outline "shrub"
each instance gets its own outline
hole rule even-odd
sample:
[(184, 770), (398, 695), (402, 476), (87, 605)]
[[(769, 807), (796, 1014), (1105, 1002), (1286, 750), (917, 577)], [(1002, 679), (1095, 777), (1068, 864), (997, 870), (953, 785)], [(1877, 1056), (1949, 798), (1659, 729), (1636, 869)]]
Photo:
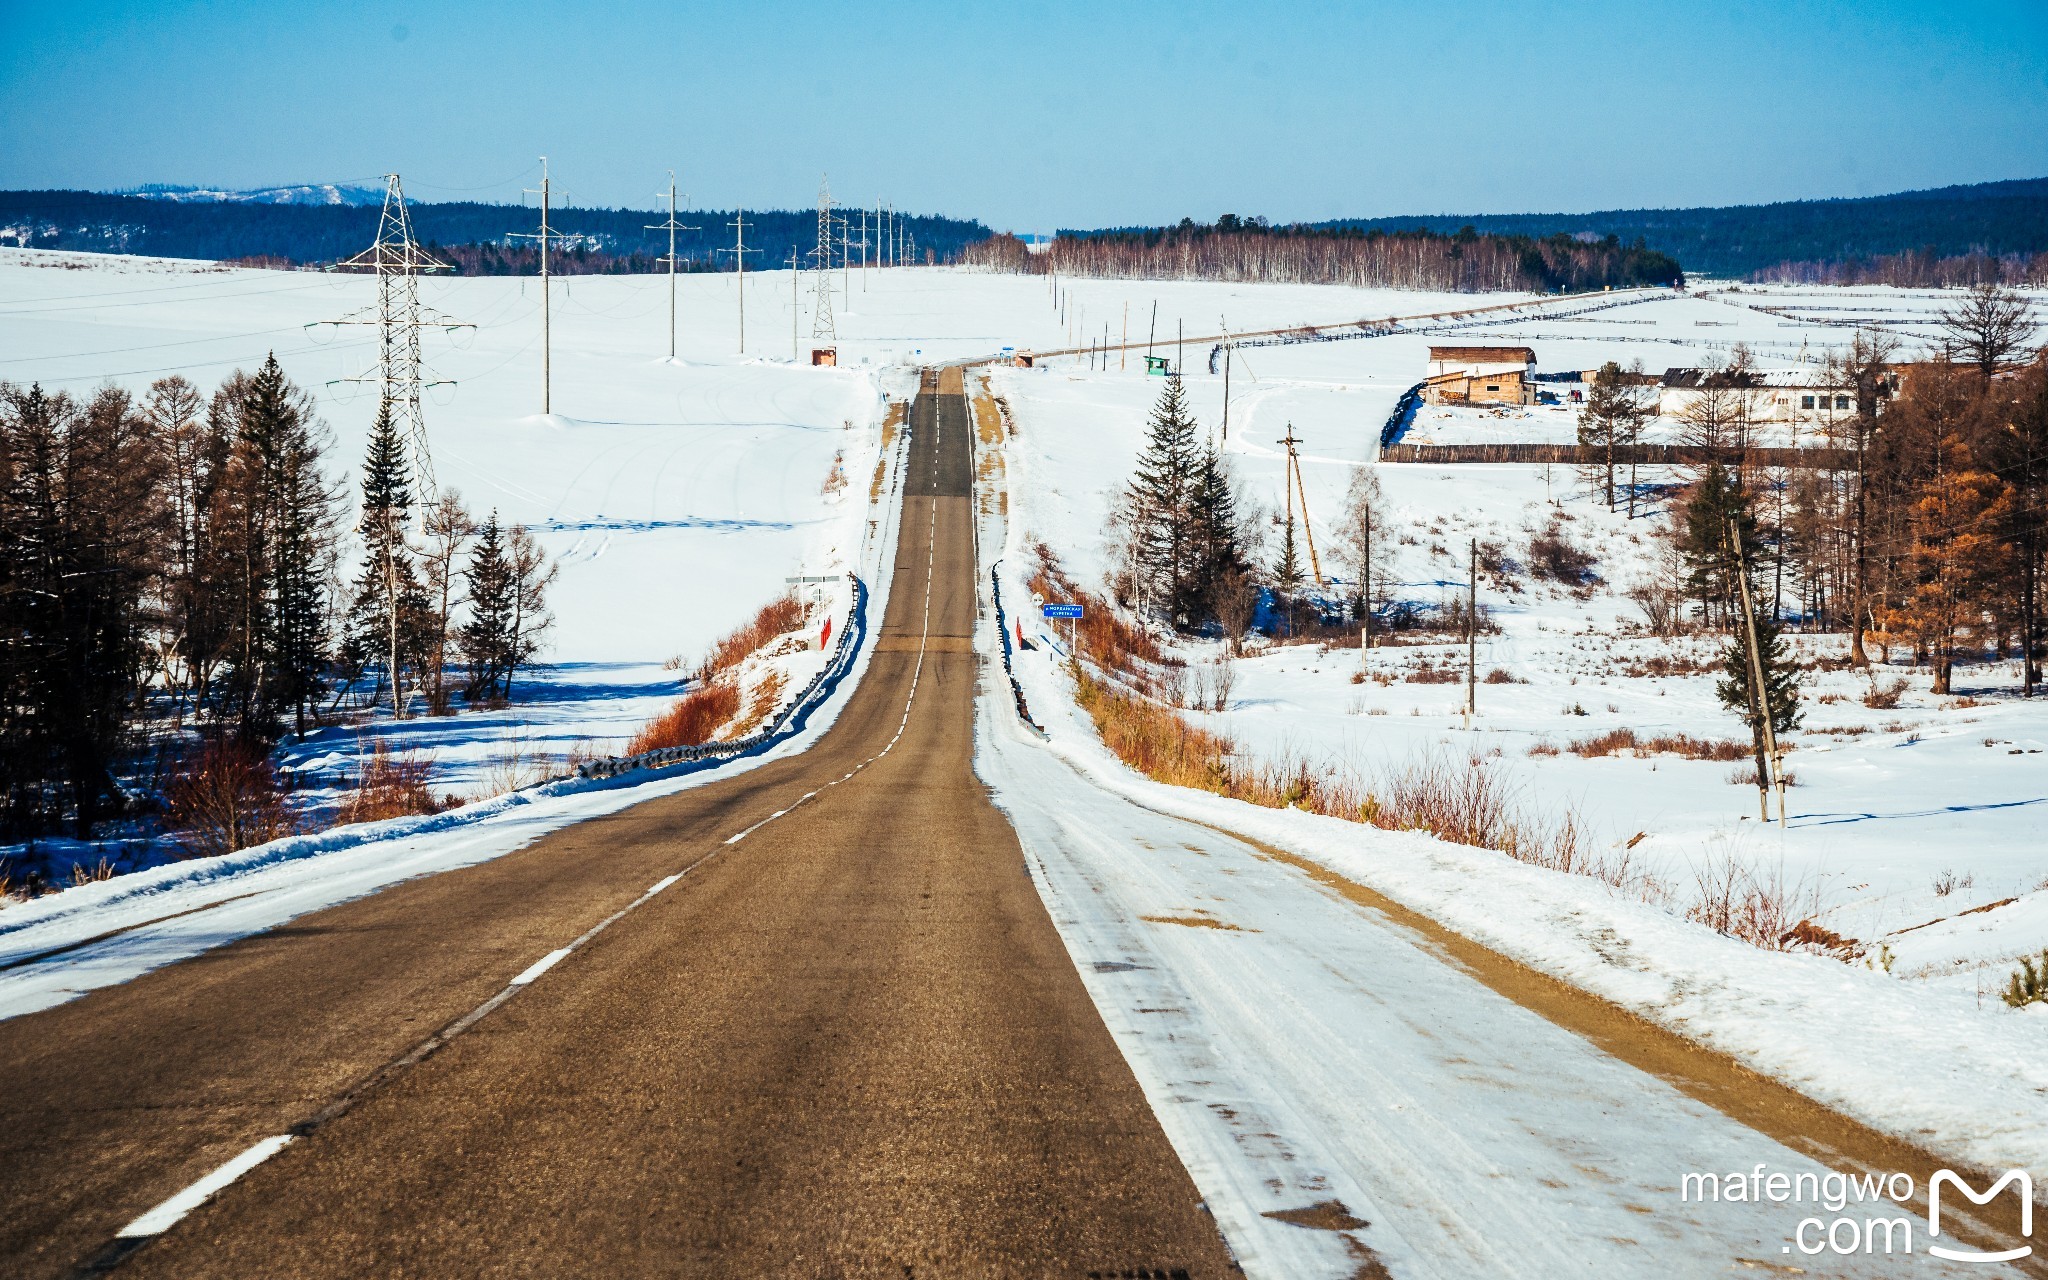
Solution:
[(1788, 883), (1781, 864), (1765, 873), (1752, 864), (1727, 855), (1711, 855), (1695, 872), (1697, 898), (1686, 910), (1686, 918), (1765, 950), (1787, 950), (1804, 942), (1799, 927), (1819, 914), (1819, 887), (1804, 879)]
[(235, 736), (215, 736), (202, 741), (178, 762), (164, 792), (167, 825), (184, 836), (184, 843), (194, 856), (215, 856), (291, 834), (293, 826), (276, 773), (263, 751)]
[(1626, 749), (1641, 755), (1675, 754), (1687, 759), (1719, 761), (1741, 760), (1751, 753), (1752, 748), (1731, 740), (1713, 740), (1696, 738), (1683, 733), (1643, 738), (1626, 727), (1575, 740), (1567, 747), (1571, 752), (1584, 758), (1595, 758), (1615, 755)]
[(1593, 555), (1571, 542), (1558, 522), (1553, 521), (1546, 531), (1532, 539), (1529, 551), (1531, 567), (1535, 576), (1576, 588), (1598, 580), (1592, 569), (1597, 560)]
[(1898, 679), (1882, 684), (1873, 678), (1868, 690), (1862, 699), (1863, 705), (1872, 709), (1896, 709), (1909, 684), (1905, 679)]
[(2038, 1003), (2048, 1003), (2048, 949), (2043, 949), (2038, 968), (2031, 958), (2021, 958), (2019, 968), (2010, 978), (2008, 989), (2003, 995), (2004, 1002), (2015, 1009)]
[(703, 685), (689, 691), (666, 711), (647, 722), (628, 743), (624, 754), (633, 755), (659, 749), (700, 744), (709, 741), (715, 732), (740, 711), (740, 691), (728, 681)]
[(1527, 684), (1527, 680), (1516, 676), (1502, 668), (1492, 668), (1483, 678), (1483, 683), (1491, 685), (1518, 684)]
[(385, 739), (376, 739), (369, 755), (362, 758), (362, 768), (358, 783), (337, 815), (337, 824), (349, 824), (437, 812), (441, 809), (426, 785), (433, 760), (410, 750), (394, 753)]

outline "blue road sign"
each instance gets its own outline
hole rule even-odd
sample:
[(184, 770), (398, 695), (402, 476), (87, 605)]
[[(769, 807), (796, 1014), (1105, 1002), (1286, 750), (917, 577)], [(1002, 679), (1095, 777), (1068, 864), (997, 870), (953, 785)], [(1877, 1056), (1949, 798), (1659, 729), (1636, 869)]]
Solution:
[(1083, 606), (1077, 604), (1047, 603), (1042, 606), (1042, 616), (1048, 619), (1079, 619), (1085, 616)]

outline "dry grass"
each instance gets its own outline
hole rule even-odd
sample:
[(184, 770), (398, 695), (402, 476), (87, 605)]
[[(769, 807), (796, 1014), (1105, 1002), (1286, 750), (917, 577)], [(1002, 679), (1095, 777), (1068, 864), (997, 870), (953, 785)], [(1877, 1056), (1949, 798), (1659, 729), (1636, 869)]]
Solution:
[(366, 756), (359, 752), (360, 780), (336, 816), (336, 826), (439, 812), (446, 806), (435, 799), (426, 785), (433, 761), (413, 750), (394, 752), (386, 739), (374, 739)]
[(1674, 754), (1690, 760), (1733, 761), (1744, 759), (1751, 754), (1752, 748), (1736, 741), (1701, 739), (1683, 733), (1644, 738), (1628, 728), (1619, 728), (1572, 741), (1567, 748), (1574, 754), (1587, 759), (1615, 756), (1625, 751), (1638, 755)]
[(727, 740), (744, 739), (756, 731), (773, 713), (779, 705), (786, 681), (782, 671), (771, 671), (755, 688), (744, 712), (727, 727), (720, 736)]
[(1692, 658), (1684, 654), (1672, 655), (1655, 654), (1629, 663), (1621, 668), (1620, 675), (1632, 678), (1659, 678), (1705, 674), (1718, 670), (1719, 662)]
[(1896, 709), (1908, 687), (1908, 682), (1902, 678), (1881, 684), (1873, 677), (1868, 690), (1861, 699), (1864, 706), (1873, 709)]
[(707, 741), (740, 711), (739, 690), (727, 681), (702, 685), (689, 691), (667, 710), (646, 723), (628, 743), (624, 753), (629, 756), (660, 749), (701, 744)]
[(540, 783), (548, 777), (545, 759), (534, 751), (529, 739), (522, 733), (512, 731), (501, 738), (499, 747), (481, 773), (480, 784), (469, 798), (474, 801), (483, 801)]
[(1403, 677), (1406, 682), (1422, 684), (1455, 684), (1464, 683), (1465, 673), (1461, 670), (1445, 666), (1436, 666), (1424, 663), (1408, 671)]
[(1258, 932), (1258, 930), (1245, 930), (1237, 925), (1205, 916), (1196, 915), (1176, 916), (1156, 916), (1148, 915), (1140, 918), (1148, 922), (1235, 932)]
[(736, 667), (750, 655), (781, 635), (797, 630), (804, 623), (804, 607), (792, 593), (765, 604), (754, 618), (715, 642), (700, 667), (698, 679), (707, 684), (724, 672)]
[(844, 466), (845, 454), (843, 449), (836, 453), (831, 469), (821, 486), (821, 494), (828, 497), (838, 494), (846, 488), (848, 481)]

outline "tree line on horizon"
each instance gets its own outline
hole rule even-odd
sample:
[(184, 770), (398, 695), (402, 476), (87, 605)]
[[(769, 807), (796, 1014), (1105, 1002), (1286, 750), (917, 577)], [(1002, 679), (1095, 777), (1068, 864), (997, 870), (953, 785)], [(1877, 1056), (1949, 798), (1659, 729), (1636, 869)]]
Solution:
[(447, 713), (458, 690), (475, 706), (508, 699), (516, 670), (533, 658), (551, 623), (545, 596), (555, 570), (526, 529), (470, 516), (452, 490), (420, 502), (388, 403), (373, 428), (353, 523), (343, 483), (331, 476), (332, 442), (307, 396), (271, 357), (254, 373), (234, 372), (209, 396), (183, 377), (160, 378), (141, 398), (109, 384), (87, 396), (0, 383), (0, 839), (68, 830), (83, 840), (108, 821), (152, 811), (205, 771), (205, 780), (273, 794), (280, 786), (266, 759), (273, 744), (389, 703), (395, 712)]
[[(169, 202), (130, 195), (61, 191), (0, 191), (0, 244), (31, 248), (227, 261), (256, 260), (271, 266), (325, 265), (353, 256), (375, 240), (381, 210), (376, 206)], [(537, 230), (539, 209), (529, 205), (450, 202), (409, 205), (415, 236), (462, 274), (536, 274), (537, 250), (513, 237)], [(666, 271), (667, 233), (648, 228), (666, 213), (565, 205), (550, 210), (550, 228), (577, 239), (551, 250), (550, 270), (563, 274), (609, 274)], [(748, 270), (786, 267), (791, 250), (806, 256), (816, 247), (816, 209), (745, 210)], [(681, 271), (733, 270), (734, 210), (678, 210), (678, 220), (698, 228), (676, 234)], [(979, 221), (898, 212), (896, 218), (920, 262), (950, 262), (964, 245), (990, 234)], [(839, 210), (853, 215), (858, 230), (859, 208)]]
[(1498, 291), (1567, 292), (1683, 283), (1684, 274), (1677, 261), (1639, 244), (1625, 245), (1615, 238), (1587, 241), (1560, 234), (1543, 239), (1482, 233), (1467, 225), (1452, 233), (1279, 226), (1226, 213), (1212, 226), (1185, 219), (1177, 227), (1062, 236), (1034, 254), (1015, 236), (1002, 235), (965, 247), (962, 262), (988, 270), (1097, 277), (1282, 282), (1467, 292)]

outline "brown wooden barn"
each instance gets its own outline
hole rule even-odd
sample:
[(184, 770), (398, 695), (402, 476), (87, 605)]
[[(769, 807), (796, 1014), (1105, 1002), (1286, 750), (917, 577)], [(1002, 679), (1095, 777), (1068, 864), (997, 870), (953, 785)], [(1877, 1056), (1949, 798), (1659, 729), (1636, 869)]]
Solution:
[(1532, 348), (1520, 346), (1430, 346), (1424, 397), (1428, 403), (1440, 405), (1484, 404), (1528, 404), (1534, 401), (1535, 356)]

